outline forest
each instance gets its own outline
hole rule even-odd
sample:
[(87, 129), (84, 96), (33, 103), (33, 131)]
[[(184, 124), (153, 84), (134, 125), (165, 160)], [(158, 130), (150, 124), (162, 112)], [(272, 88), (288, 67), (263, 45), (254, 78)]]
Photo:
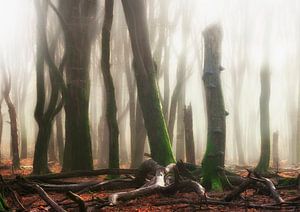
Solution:
[(0, 10), (0, 211), (239, 211), (300, 211), (300, 59), (300, 1), (295, 0), (28, 0), (2, 0)]

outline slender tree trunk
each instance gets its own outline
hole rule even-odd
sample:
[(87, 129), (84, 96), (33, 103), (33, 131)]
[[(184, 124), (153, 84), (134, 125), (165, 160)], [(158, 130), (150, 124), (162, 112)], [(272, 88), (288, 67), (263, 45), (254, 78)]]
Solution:
[[(128, 55), (129, 47), (127, 43), (127, 39), (125, 39), (126, 43), (125, 41), (123, 45), (123, 50), (125, 66), (127, 85), (129, 96), (129, 103), (130, 133), (130, 137), (131, 157), (131, 167), (133, 168), (137, 168), (133, 166), (135, 162), (135, 157), (136, 137), (136, 90), (135, 85), (132, 71), (131, 73), (130, 63), (130, 59)], [(123, 37), (127, 38), (126, 34), (124, 32)]]
[(186, 161), (189, 163), (196, 164), (195, 155), (195, 148), (193, 130), (193, 116), (191, 104), (189, 106), (184, 108), (184, 119), (185, 135), (186, 153)]
[(112, 25), (113, 17), (113, 12), (114, 0), (105, 0), (105, 13), (102, 31), (102, 48), (101, 67), (104, 83), (106, 91), (106, 118), (109, 134), (109, 168), (119, 168), (119, 130), (117, 120), (117, 109), (115, 97), (115, 90), (111, 73), (110, 66), (110, 34)]
[(270, 75), (269, 68), (267, 64), (266, 64), (262, 67), (261, 76), (260, 74), (261, 80), (261, 86), (260, 107), (260, 121), (261, 143), (261, 150), (260, 159), (258, 164), (256, 168), (256, 171), (260, 173), (264, 173), (268, 172), (270, 159), (270, 140), (269, 111), (270, 89)]
[(203, 185), (209, 189), (216, 190), (222, 190), (224, 186), (222, 182), (220, 167), (224, 168), (224, 162), (226, 135), (226, 125), (225, 120), (226, 112), (225, 110), (220, 77), (221, 57), (221, 50), (222, 32), (219, 25), (212, 25), (205, 29), (203, 33), (204, 39), (205, 49), (204, 68), (203, 79), (205, 87), (207, 115), (207, 145), (205, 154), (202, 162), (203, 178)]
[(66, 69), (67, 89), (67, 96), (65, 106), (65, 112), (66, 116), (65, 127), (66, 139), (63, 166), (63, 171), (82, 170), (89, 170), (93, 169), (93, 162), (89, 120), (89, 98), (90, 90), (89, 67), (91, 50), (92, 36), (91, 32), (95, 25), (97, 1), (95, 0), (86, 1), (76, 0), (62, 0), (62, 13), (66, 22), (69, 27), (69, 34), (67, 42), (67, 49), (64, 49), (67, 53)]
[(235, 140), (237, 149), (238, 157), (238, 161), (240, 165), (245, 165), (244, 152), (242, 145), (242, 141), (240, 120), (239, 116), (240, 117), (239, 111), (240, 111), (238, 106), (239, 100), (236, 100), (235, 104), (234, 105), (233, 120), (234, 118), (234, 128)]
[(52, 130), (50, 138), (49, 146), (48, 151), (48, 161), (57, 161), (56, 155), (55, 152), (55, 135), (53, 130)]
[(56, 122), (56, 143), (58, 151), (58, 155), (59, 161), (62, 166), (63, 162), (64, 146), (64, 140), (63, 129), (62, 116), (62, 112), (60, 112), (56, 117), (55, 124)]
[(132, 167), (136, 168), (137, 167), (143, 162), (145, 145), (146, 137), (146, 131), (143, 116), (141, 108), (139, 103), (137, 99), (136, 102), (136, 111), (135, 115), (136, 119), (135, 133), (136, 143), (134, 149), (134, 157)]
[(126, 0), (122, 0), (123, 7), (129, 32), (134, 59), (134, 68), (137, 85), (139, 103), (140, 103), (149, 140), (152, 158), (160, 164), (163, 165), (167, 165), (175, 161), (172, 151), (169, 137), (162, 111), (161, 104), (159, 97), (159, 92), (156, 80), (156, 75), (149, 42), (145, 5), (145, 1)]
[(279, 158), (278, 143), (278, 139), (279, 135), (277, 130), (276, 132), (273, 133), (273, 168), (275, 168), (278, 173), (279, 170)]
[(18, 137), (17, 120), (16, 111), (14, 106), (10, 98), (9, 94), (8, 92), (5, 96), (5, 101), (8, 107), (8, 109), (10, 120), (11, 136), (11, 140), (12, 146), (11, 144), (13, 156), (13, 166), (15, 169), (19, 169), (20, 167), (19, 148), (18, 141)]
[(27, 158), (27, 132), (25, 120), (25, 111), (24, 106), (23, 106), (20, 116), (20, 123), (21, 127), (20, 125), (21, 133), (21, 158), (23, 159)]

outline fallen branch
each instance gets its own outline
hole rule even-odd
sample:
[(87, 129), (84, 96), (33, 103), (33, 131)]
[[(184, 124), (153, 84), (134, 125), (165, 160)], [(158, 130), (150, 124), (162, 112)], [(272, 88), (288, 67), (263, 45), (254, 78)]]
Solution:
[(86, 206), (84, 200), (78, 195), (70, 191), (70, 192), (67, 193), (67, 196), (72, 200), (77, 203), (78, 203), (80, 211), (81, 212), (86, 212), (87, 210), (86, 211)]
[(40, 196), (45, 202), (51, 206), (51, 208), (57, 212), (67, 212), (61, 207), (52, 199), (50, 197), (39, 185), (35, 184), (33, 184), (32, 187), (33, 188), (37, 191)]

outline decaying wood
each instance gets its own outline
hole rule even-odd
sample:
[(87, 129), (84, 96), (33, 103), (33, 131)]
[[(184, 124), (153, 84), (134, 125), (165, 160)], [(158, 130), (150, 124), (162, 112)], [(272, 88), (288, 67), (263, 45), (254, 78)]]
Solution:
[[(235, 188), (222, 199), (214, 199), (207, 197), (204, 189), (198, 181), (199, 179), (190, 170), (195, 170), (190, 167), (187, 168), (186, 164), (180, 161), (175, 164), (173, 163), (165, 167), (162, 166), (150, 159), (143, 162), (139, 168), (134, 170), (118, 170), (124, 173), (130, 173), (134, 172), (134, 176), (98, 182), (94, 181), (80, 183), (76, 183), (60, 181), (57, 174), (44, 175), (40, 178), (31, 177), (23, 178), (18, 176), (13, 180), (1, 180), (0, 187), (5, 190), (7, 194), (11, 194), (15, 206), (19, 209), (23, 211), (30, 208), (33, 202), (24, 206), (20, 200), (19, 196), (33, 192), (37, 192), (44, 201), (55, 211), (63, 211), (77, 208), (81, 211), (94, 210), (99, 210), (105, 207), (114, 207), (121, 201), (126, 201), (154, 194), (161, 194), (165, 196), (173, 195), (178, 192), (195, 192), (200, 200), (191, 200), (182, 198), (178, 199), (168, 199), (167, 201), (155, 200), (151, 205), (158, 206), (179, 204), (182, 210), (189, 209), (200, 210), (202, 206), (209, 205), (219, 205), (270, 210), (277, 210), (281, 209), (286, 210), (295, 209), (300, 207), (299, 197), (284, 200), (277, 191), (273, 183), (270, 179), (261, 176), (255, 172), (248, 170), (249, 173), (247, 177), (238, 177), (229, 172), (224, 171), (226, 175), (230, 174), (229, 178), (238, 178)], [(269, 195), (274, 199), (275, 203), (258, 205), (247, 202), (231, 202), (238, 198), (241, 193), (249, 189), (255, 189), (261, 192), (265, 195)], [(89, 192), (95, 192), (105, 190), (120, 190), (123, 189), (133, 189), (135, 190), (113, 193), (108, 197), (84, 201), (79, 195)], [(56, 202), (45, 192), (52, 191), (65, 193), (66, 197)], [(82, 172), (77, 172), (73, 173), (61, 173), (62, 179), (66, 178), (73, 177), (79, 174), (83, 177)], [(107, 169), (103, 170), (96, 170), (97, 175), (107, 173), (118, 172), (117, 169)], [(88, 175), (95, 176), (95, 172), (86, 172)], [(72, 202), (68, 201), (70, 198)], [(56, 182), (56, 184), (51, 183)]]
[(35, 184), (32, 185), (32, 186), (38, 193), (43, 200), (52, 207), (54, 211), (59, 212), (67, 212), (53, 200), (39, 185)]
[(70, 191), (70, 192), (67, 193), (67, 196), (71, 198), (70, 199), (77, 203), (78, 203), (79, 207), (81, 212), (86, 212), (87, 210), (86, 211), (86, 206), (84, 200), (78, 195)]
[(166, 167), (162, 167), (150, 159), (140, 166), (144, 168), (139, 169), (141, 174), (141, 170), (147, 170), (149, 174), (149, 172), (153, 172), (155, 167), (155, 175), (147, 182), (141, 187), (135, 190), (127, 192), (121, 192), (115, 193), (109, 196), (109, 200), (111, 204), (115, 205), (120, 201), (124, 201), (134, 199), (139, 197), (153, 194), (157, 193), (166, 194), (174, 193), (183, 189), (189, 188), (198, 194), (201, 198), (205, 196), (205, 190), (198, 182), (190, 180), (180, 181), (178, 172), (176, 164), (170, 164)]

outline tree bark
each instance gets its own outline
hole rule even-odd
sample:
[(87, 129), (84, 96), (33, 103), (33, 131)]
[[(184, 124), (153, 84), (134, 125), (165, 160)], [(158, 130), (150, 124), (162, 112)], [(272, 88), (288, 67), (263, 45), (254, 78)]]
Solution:
[(220, 76), (221, 66), (221, 49), (222, 33), (220, 25), (213, 25), (208, 27), (207, 27), (203, 33), (204, 38), (205, 50), (204, 64), (203, 79), (205, 87), (207, 115), (207, 145), (205, 154), (202, 162), (203, 178), (203, 185), (208, 188), (214, 190), (222, 190), (221, 174), (219, 168), (224, 168), (224, 162), (226, 135), (226, 124), (225, 119), (226, 113), (225, 109)]
[(276, 132), (273, 133), (273, 168), (275, 168), (278, 173), (279, 167), (279, 159), (278, 144), (278, 139), (279, 135), (277, 130)]
[(92, 39), (93, 35), (90, 33), (95, 26), (94, 22), (96, 18), (97, 1), (95, 0), (86, 1), (76, 0), (62, 0), (61, 2), (62, 14), (68, 26), (68, 37), (65, 50), (67, 55), (66, 68), (67, 90), (67, 94), (65, 106), (65, 113), (66, 117), (65, 126), (66, 139), (63, 166), (63, 171), (80, 170), (91, 170), (93, 167), (93, 163), (91, 141), (89, 121), (89, 96), (90, 90), (89, 67)]
[(11, 138), (12, 146), (11, 144), (13, 156), (13, 166), (15, 169), (19, 169), (20, 167), (19, 149), (18, 140), (18, 135), (17, 120), (16, 111), (14, 106), (10, 98), (9, 94), (8, 92), (5, 96), (5, 101), (8, 107), (9, 116), (10, 118), (11, 134)]
[(137, 85), (138, 96), (142, 111), (151, 149), (151, 155), (154, 160), (163, 165), (167, 165), (170, 163), (174, 162), (170, 141), (165, 122), (162, 111), (158, 88), (156, 80), (156, 75), (152, 56), (149, 41), (145, 5), (145, 1), (126, 0), (122, 0), (123, 7), (131, 41), (132, 49), (134, 57), (134, 68)]
[(262, 67), (261, 76), (260, 74), (261, 80), (261, 86), (260, 107), (260, 121), (261, 143), (261, 150), (260, 159), (255, 169), (258, 173), (263, 173), (261, 174), (268, 172), (269, 167), (270, 155), (270, 140), (269, 111), (270, 89), (270, 75), (269, 68), (267, 64), (263, 64), (265, 65)]
[(55, 135), (53, 130), (52, 130), (50, 138), (49, 146), (48, 151), (48, 161), (57, 161), (56, 155), (55, 152)]
[(105, 0), (105, 13), (102, 31), (102, 48), (101, 67), (104, 83), (106, 91), (106, 119), (108, 128), (109, 136), (109, 168), (119, 168), (119, 130), (117, 120), (117, 109), (115, 97), (115, 90), (111, 73), (110, 66), (110, 36), (113, 18), (113, 14), (114, 0)]

